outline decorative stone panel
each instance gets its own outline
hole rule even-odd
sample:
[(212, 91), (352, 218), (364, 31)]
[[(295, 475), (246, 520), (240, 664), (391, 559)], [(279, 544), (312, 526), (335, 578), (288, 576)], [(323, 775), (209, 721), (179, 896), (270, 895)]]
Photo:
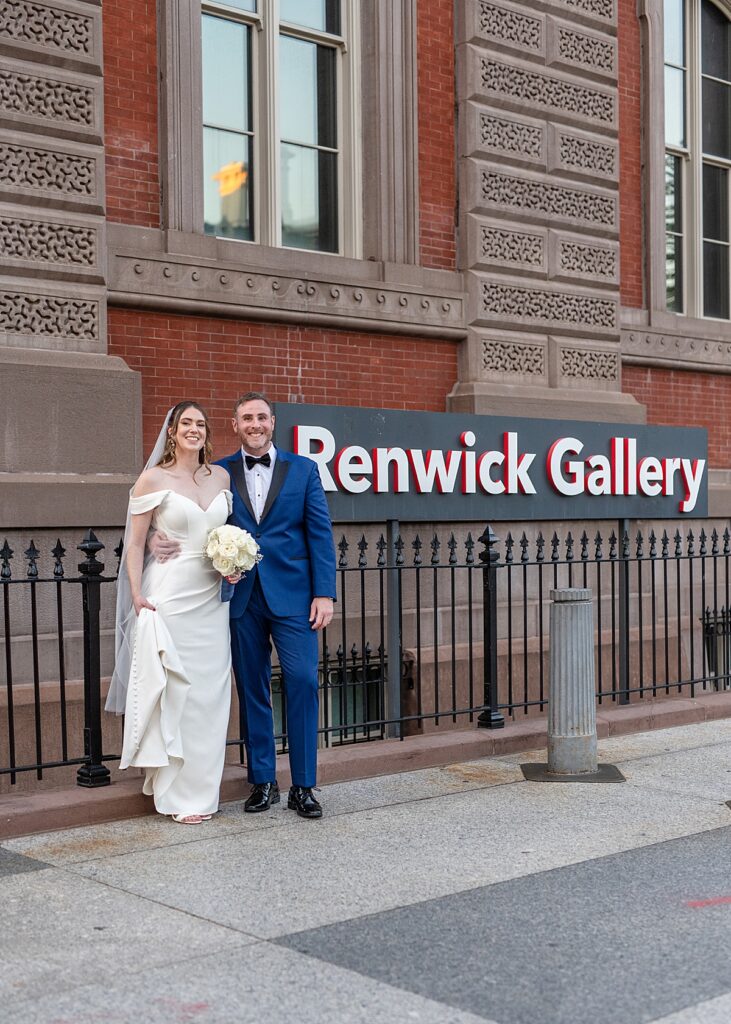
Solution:
[(41, 198), (59, 205), (87, 209), (100, 209), (103, 190), (103, 153), (101, 149), (77, 146), (72, 143), (50, 143), (45, 138), (26, 142), (27, 137), (0, 131), (0, 195), (4, 200), (13, 199), (26, 202)]
[(479, 104), (468, 102), (465, 106), (465, 113), (460, 122), (460, 154), (466, 156), (481, 156), (493, 160), (534, 168), (541, 170), (546, 167), (547, 153), (547, 125), (537, 120), (487, 109)]
[(618, 353), (613, 351), (598, 351), (575, 348), (562, 347), (561, 354), (560, 370), (562, 377), (587, 380), (616, 381), (619, 375), (619, 364)]
[(480, 170), (480, 202), (488, 208), (498, 207), (532, 219), (552, 223), (558, 220), (577, 225), (589, 226), (602, 233), (616, 233), (618, 225), (618, 203), (615, 195), (594, 190), (573, 188), (555, 183), (549, 179), (543, 180), (507, 173), (501, 170), (485, 167)]
[(556, 125), (548, 125), (548, 169), (569, 176), (577, 175), (604, 183), (617, 181), (619, 164), (618, 144), (612, 140), (572, 130), (568, 130)]
[(498, 374), (519, 374), (525, 376), (545, 376), (546, 370), (546, 358), (545, 345), (537, 344), (530, 344), (513, 340), (498, 341), (494, 340), (484, 340), (482, 344), (482, 366), (483, 372), (489, 375)]
[(22, 56), (26, 54), (31, 56), (40, 54), (52, 61), (56, 59), (76, 63), (83, 67), (100, 62), (101, 19), (99, 10), (91, 10), (88, 5), (69, 0), (59, 4), (53, 0), (34, 2), (27, 0), (0, 0), (0, 46), (5, 52)]
[(4, 59), (0, 63), (0, 119), (14, 124), (25, 123), (54, 134), (68, 134), (77, 138), (100, 137), (101, 84), (71, 73), (37, 74), (33, 66)]
[(617, 41), (610, 36), (591, 33), (565, 22), (550, 17), (547, 21), (547, 62), (550, 66), (595, 77), (615, 80), (617, 73)]
[(489, 56), (479, 55), (479, 80), (485, 96), (496, 99), (499, 103), (514, 105), (527, 112), (544, 111), (555, 116), (612, 130), (616, 129), (617, 113), (616, 97), (613, 92), (593, 87), (576, 79), (544, 74), (531, 67), (505, 63)]
[(527, 288), (522, 285), (489, 281), (481, 281), (481, 289), (479, 315), (482, 321), (539, 326), (549, 329), (558, 327), (567, 332), (615, 333), (617, 329), (617, 303), (611, 299), (569, 292), (561, 292), (548, 289)]
[(21, 288), (7, 279), (0, 281), (0, 345), (20, 345), (24, 347), (53, 348), (63, 348), (70, 347), (80, 351), (94, 351), (99, 349), (102, 336), (102, 311), (100, 307), (100, 295), (79, 295), (76, 289), (74, 293), (52, 294), (44, 288), (38, 289), (25, 285)]
[(40, 218), (36, 215), (21, 215), (10, 206), (0, 206), (0, 257), (6, 269), (15, 272), (20, 268), (31, 271), (84, 279), (100, 274), (100, 234), (103, 230), (103, 224), (94, 220), (80, 222), (78, 218), (66, 216)]
[(468, 245), (468, 257), (471, 266), (480, 267), (487, 269), (505, 269), (513, 273), (526, 273), (537, 276), (545, 276), (548, 268), (547, 245), (547, 233), (540, 229), (527, 230), (522, 226), (503, 221), (497, 221), (471, 216), (467, 222)]
[(479, 0), (479, 37), (504, 47), (543, 55), (545, 48), (545, 23), (543, 17), (528, 14), (510, 6), (488, 0)]
[(599, 243), (581, 236), (549, 231), (549, 274), (551, 278), (568, 281), (583, 280), (597, 285), (615, 289), (619, 283), (619, 246), (615, 243), (609, 242)]

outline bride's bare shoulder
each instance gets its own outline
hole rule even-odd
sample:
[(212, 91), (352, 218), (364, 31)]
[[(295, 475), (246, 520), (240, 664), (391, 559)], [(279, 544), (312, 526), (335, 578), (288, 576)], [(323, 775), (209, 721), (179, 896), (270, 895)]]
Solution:
[(215, 464), (210, 466), (213, 478), (222, 488), (229, 489), (230, 485), (230, 477), (228, 471), (221, 466)]
[(134, 486), (133, 493), (134, 497), (140, 497), (159, 490), (165, 489), (170, 485), (166, 483), (165, 472), (160, 467), (156, 466), (144, 471), (140, 476)]

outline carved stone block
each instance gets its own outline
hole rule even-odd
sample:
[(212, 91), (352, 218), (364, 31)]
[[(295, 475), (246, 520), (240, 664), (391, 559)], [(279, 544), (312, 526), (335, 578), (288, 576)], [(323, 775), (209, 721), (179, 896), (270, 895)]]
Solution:
[(617, 0), (533, 0), (535, 6), (545, 10), (553, 10), (558, 12), (574, 21), (592, 23), (597, 27), (609, 31), (616, 31), (617, 15)]
[(552, 379), (555, 379), (555, 386), (568, 389), (620, 391), (620, 353), (618, 345), (602, 345), (595, 342), (557, 337), (552, 336), (549, 340), (549, 347)]
[(17, 57), (58, 63), (67, 66), (76, 66), (83, 71), (87, 66), (101, 66), (101, 10), (75, 0), (0, 0), (0, 51)]
[(587, 31), (567, 22), (549, 17), (546, 26), (546, 62), (550, 66), (584, 74), (594, 77), (616, 81), (617, 73), (617, 40), (609, 36)]
[(547, 380), (547, 340), (510, 334), (499, 337), (483, 336), (481, 340), (481, 375), (483, 379), (498, 380), (502, 379), (511, 384), (526, 383), (537, 385), (545, 384)]
[(548, 269), (547, 242), (547, 231), (539, 228), (528, 230), (525, 226), (473, 216), (467, 218), (468, 252), (468, 262), (470, 266), (486, 269), (504, 268), (513, 273), (524, 273), (533, 276), (546, 276)]
[(618, 229), (618, 201), (616, 195), (604, 190), (578, 187), (544, 176), (510, 173), (505, 169), (479, 163), (468, 172), (467, 178), (477, 176), (478, 184), (473, 194), (480, 209), (491, 215), (500, 210), (513, 219), (523, 219), (551, 225), (561, 221), (568, 226), (591, 230), (593, 234), (616, 236)]
[(103, 289), (67, 285), (61, 282), (41, 285), (36, 282), (21, 282), (9, 277), (0, 278), (0, 346), (48, 349), (70, 349), (89, 352), (103, 351), (105, 347), (106, 320)]
[(473, 322), (488, 326), (523, 327), (582, 336), (616, 336), (618, 328), (619, 306), (614, 297), (596, 294), (576, 288), (551, 286), (536, 282), (527, 285), (525, 280), (471, 272), (468, 282), (468, 291)]
[(570, 177), (574, 176), (596, 181), (605, 185), (611, 182), (617, 182), (619, 174), (619, 159), (618, 142), (608, 138), (587, 133), (553, 124), (548, 124), (548, 169)]
[(504, 108), (534, 114), (542, 112), (547, 116), (588, 128), (597, 128), (612, 132), (617, 130), (617, 103), (615, 90), (590, 85), (584, 80), (556, 73), (548, 74), (535, 66), (516, 61), (507, 62), (475, 49), (472, 54), (477, 63), (476, 73), (467, 76), (466, 89), (472, 91), (472, 97)]
[(24, 124), (45, 133), (84, 140), (101, 141), (102, 82), (98, 79), (55, 68), (39, 73), (38, 65), (1, 58), (0, 63), (0, 121), (8, 125)]
[(471, 102), (465, 105), (465, 115), (461, 127), (461, 154), (469, 156), (483, 156), (488, 158), (545, 170), (547, 158), (547, 137), (546, 124), (536, 120), (496, 111)]
[(545, 20), (542, 15), (531, 12), (527, 6), (521, 8), (499, 0), (477, 0), (477, 38), (491, 44), (489, 49), (502, 48), (540, 56), (545, 56)]
[(103, 280), (104, 253), (102, 240), (104, 224), (101, 218), (86, 218), (59, 212), (44, 215), (24, 208), (0, 204), (0, 249), (6, 272), (33, 274), (84, 280)]
[(30, 136), (25, 133), (0, 131), (0, 198), (41, 205), (56, 204), (62, 207), (98, 211), (102, 210), (104, 164), (102, 148), (81, 146), (72, 142), (52, 142), (46, 138)]
[(549, 275), (552, 279), (570, 281), (579, 279), (615, 290), (619, 284), (619, 244), (611, 242), (599, 242), (582, 236), (553, 231), (549, 231), (548, 247), (549, 259)]

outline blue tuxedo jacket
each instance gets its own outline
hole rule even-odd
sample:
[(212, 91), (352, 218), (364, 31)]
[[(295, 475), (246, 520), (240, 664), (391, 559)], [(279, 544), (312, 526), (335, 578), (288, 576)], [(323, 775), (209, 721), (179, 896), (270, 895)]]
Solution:
[[(336, 597), (336, 559), (329, 510), (317, 467), (312, 460), (277, 449), (271, 484), (260, 522), (257, 523), (247, 490), (241, 450), (217, 462), (231, 475), (233, 506), (228, 522), (250, 532), (258, 542), (263, 558), (233, 589), (230, 605), (230, 616), (236, 618), (244, 614), (257, 574), (269, 608), (278, 617), (308, 615), (313, 597)], [(223, 580), (222, 599), (227, 601), (231, 586)]]

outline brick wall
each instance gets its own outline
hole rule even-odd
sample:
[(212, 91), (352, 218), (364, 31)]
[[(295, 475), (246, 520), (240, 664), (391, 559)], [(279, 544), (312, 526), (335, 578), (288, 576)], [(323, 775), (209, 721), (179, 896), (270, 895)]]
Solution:
[(418, 4), (417, 25), (419, 124), (420, 263), (426, 267), (454, 269), (456, 265), (456, 187), (455, 92), (453, 0), (431, 0)]
[(149, 450), (158, 433), (165, 412), (178, 401), (187, 397), (200, 401), (212, 417), (216, 450), (223, 454), (229, 447), (231, 402), (237, 394), (252, 389), (265, 391), (273, 401), (288, 401), (292, 395), (311, 404), (350, 405), (445, 412), (445, 399), (457, 376), (457, 347), (452, 342), (255, 323), (231, 320), (145, 313), (111, 308), (109, 312), (109, 354), (122, 357), (131, 368), (142, 373), (144, 447)]
[(158, 86), (155, 0), (128, 0), (124, 3), (105, 4), (103, 22), (105, 131), (107, 214), (110, 221), (153, 227), (160, 226), (160, 195), (158, 159)]
[(620, 187), (620, 240), (621, 300), (624, 306), (643, 307), (643, 239), (641, 121), (641, 71), (640, 26), (636, 11), (636, 0), (619, 0), (618, 22), (619, 72), (618, 82), (619, 100)]
[(708, 431), (709, 463), (712, 468), (731, 469), (731, 376), (680, 370), (672, 370), (635, 366), (624, 366), (622, 374), (624, 391), (630, 393), (647, 406), (648, 423), (663, 425), (705, 427)]

